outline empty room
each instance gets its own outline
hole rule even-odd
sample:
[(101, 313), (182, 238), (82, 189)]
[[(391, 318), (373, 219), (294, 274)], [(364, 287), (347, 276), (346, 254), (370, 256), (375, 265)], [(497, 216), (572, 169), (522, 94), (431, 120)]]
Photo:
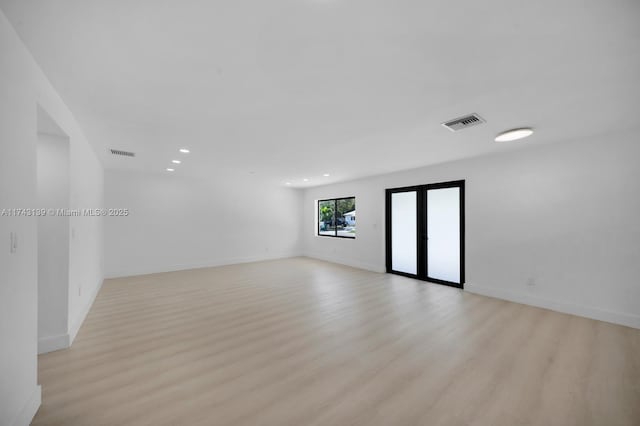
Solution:
[(640, 4), (637, 0), (445, 1), (284, 0), (208, 1), (0, 0), (0, 426), (126, 426), (131, 425), (350, 426), (640, 426)]

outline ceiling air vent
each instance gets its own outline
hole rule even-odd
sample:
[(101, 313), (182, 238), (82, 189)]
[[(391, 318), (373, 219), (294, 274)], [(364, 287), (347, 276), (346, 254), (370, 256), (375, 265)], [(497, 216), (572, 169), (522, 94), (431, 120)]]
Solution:
[(110, 149), (111, 154), (120, 156), (135, 157), (135, 153), (121, 150), (114, 149)]
[(486, 121), (478, 115), (474, 113), (469, 115), (461, 117), (442, 123), (443, 126), (454, 132), (470, 127), (481, 124)]

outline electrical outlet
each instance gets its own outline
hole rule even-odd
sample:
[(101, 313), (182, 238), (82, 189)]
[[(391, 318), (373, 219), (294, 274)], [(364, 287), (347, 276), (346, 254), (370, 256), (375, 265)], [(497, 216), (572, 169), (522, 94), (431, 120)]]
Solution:
[(12, 254), (16, 253), (18, 244), (18, 238), (17, 233), (12, 231), (11, 233), (10, 231), (10, 254)]
[(535, 278), (531, 277), (527, 280), (526, 284), (528, 287), (532, 287), (536, 285), (536, 281)]

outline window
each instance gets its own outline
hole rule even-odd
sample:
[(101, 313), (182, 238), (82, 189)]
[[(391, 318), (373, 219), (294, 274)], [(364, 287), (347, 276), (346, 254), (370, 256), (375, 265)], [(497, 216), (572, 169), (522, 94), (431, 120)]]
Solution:
[(355, 197), (342, 198), (323, 200), (318, 200), (318, 236), (324, 236), (350, 238), (355, 238), (356, 234), (356, 214)]

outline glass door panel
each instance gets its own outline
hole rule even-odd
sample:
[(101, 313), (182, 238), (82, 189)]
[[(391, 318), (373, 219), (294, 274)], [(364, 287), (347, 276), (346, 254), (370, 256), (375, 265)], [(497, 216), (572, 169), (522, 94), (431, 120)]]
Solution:
[(409, 191), (407, 192), (399, 192), (391, 194), (391, 262), (391, 269), (394, 271), (417, 275), (417, 191)]
[(461, 261), (460, 256), (460, 187), (449, 187), (451, 188), (427, 189), (427, 257), (426, 262), (427, 278), (460, 284), (460, 265)]

